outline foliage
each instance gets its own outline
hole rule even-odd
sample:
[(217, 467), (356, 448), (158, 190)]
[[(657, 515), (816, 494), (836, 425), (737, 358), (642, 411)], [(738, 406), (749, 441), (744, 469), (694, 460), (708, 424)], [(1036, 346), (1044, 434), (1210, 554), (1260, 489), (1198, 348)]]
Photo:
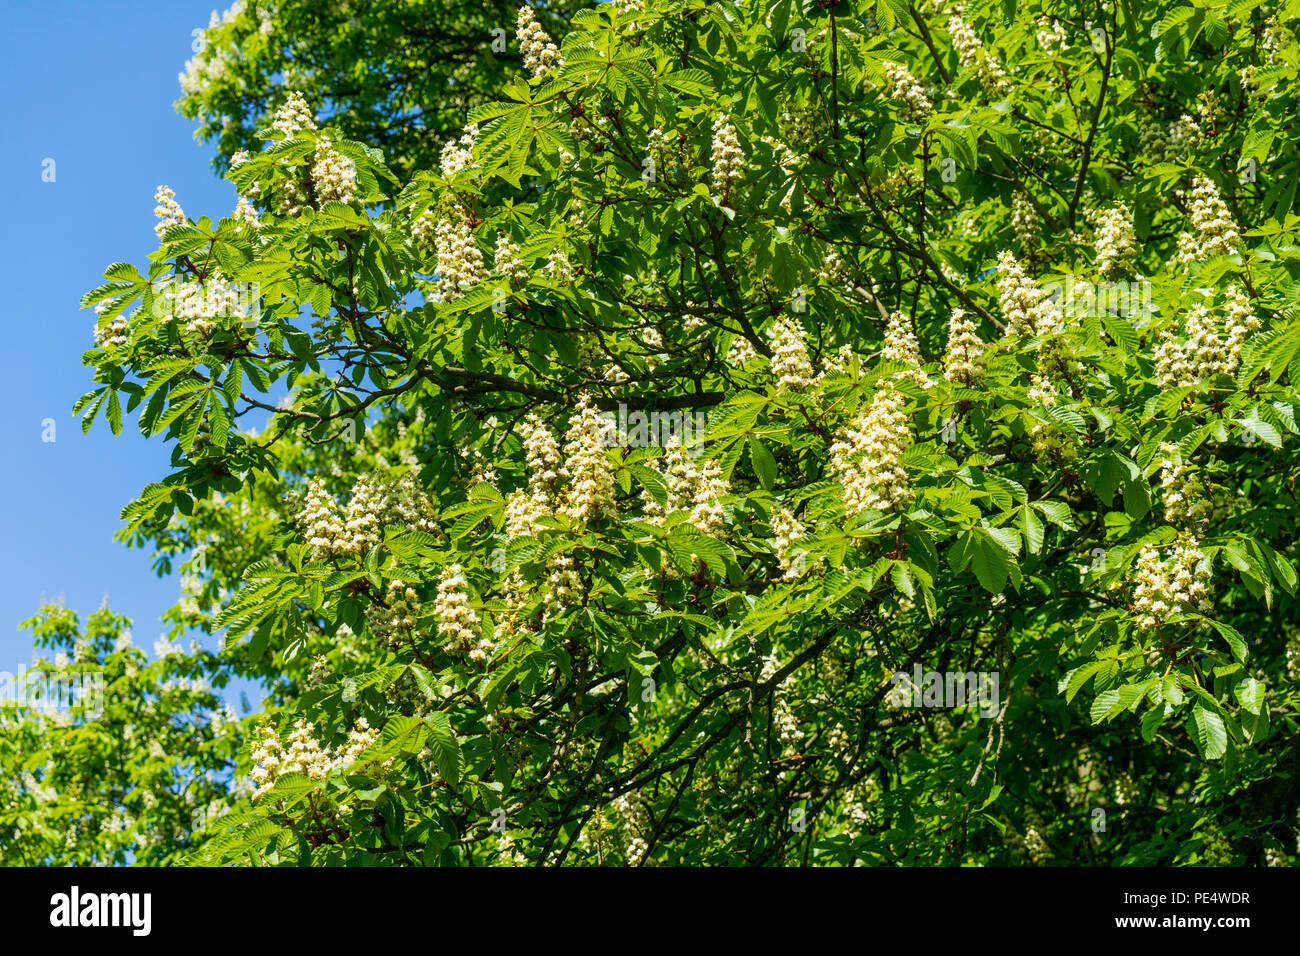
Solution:
[[(237, 150), (258, 148), (257, 130), (288, 89), (297, 90), (331, 111), (331, 125), (347, 136), (383, 148), (391, 166), (408, 172), (433, 164), (442, 140), (462, 126), (464, 112), (492, 98), (502, 82), (518, 70), (520, 58), (514, 42), (507, 43), (517, 9), (513, 3), (447, 0), (376, 0), (365, 3), (300, 0), (249, 0), (235, 5), (194, 37), (194, 54), (181, 78), (182, 96), (177, 104), (183, 115), (199, 121), (197, 136), (215, 144), (222, 169)], [(543, 21), (556, 25), (581, 5), (567, 2), (549, 3)]]
[[(173, 448), (173, 470), (123, 511), (128, 539), (158, 547), (161, 565), (198, 546), (200, 589), (173, 622), (225, 635), (221, 669), (266, 681), (281, 741), (300, 720), (332, 758), (280, 778), (226, 818), (193, 861), (230, 863), (1118, 863), (1264, 863), (1294, 854), (1299, 760), (1294, 672), (1297, 385), (1295, 146), (1296, 1), (1271, 14), (1255, 3), (969, 4), (649, 1), (575, 12), (554, 67), (527, 65), (463, 118), (474, 127), (433, 157), (375, 129), (390, 61), (378, 59), (339, 127), (263, 130), (264, 148), (228, 173), (259, 215), (170, 224), (146, 268), (115, 263), (84, 304), (102, 304), (101, 326), (126, 316), (121, 340), (86, 353), (97, 382), (77, 408), (120, 431), (125, 412)], [(895, 675), (913, 669), (999, 676), (993, 708), (900, 707)], [(260, 311), (218, 310), (184, 323), (166, 298), (179, 281), (257, 283)], [(667, 451), (631, 416), (709, 411), (702, 442)], [(349, 42), (382, 42), (401, 17), (369, 19)], [(359, 757), (339, 756), (363, 719), (380, 734)], [(597, 408), (632, 424), (611, 442)], [(340, 202), (331, 167), (355, 172)]]
[[(91, 614), (82, 628), (75, 613), (52, 605), (22, 625), (34, 635), (36, 647), (56, 652), (53, 660), (44, 660), (0, 701), (0, 761), (7, 771), (0, 778), (0, 862), (11, 865), (170, 865), (183, 862), (202, 841), (205, 827), (223, 814), (241, 790), (231, 778), (242, 737), (240, 721), (208, 683), (213, 662), (201, 654), (186, 654), (176, 645), (152, 664), (133, 643), (127, 620), (104, 609)], [(55, 700), (49, 692), (57, 680), (75, 692), (76, 704)]]

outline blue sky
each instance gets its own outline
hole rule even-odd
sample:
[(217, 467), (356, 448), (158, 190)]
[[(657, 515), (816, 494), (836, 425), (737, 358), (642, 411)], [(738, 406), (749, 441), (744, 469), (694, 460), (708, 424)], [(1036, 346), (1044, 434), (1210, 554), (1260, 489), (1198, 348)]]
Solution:
[[(69, 410), (91, 384), (80, 355), (91, 343), (92, 311), (78, 309), (80, 294), (99, 283), (104, 266), (120, 259), (142, 265), (155, 246), (153, 193), (159, 184), (170, 184), (187, 215), (220, 217), (234, 207), (235, 190), (210, 170), (211, 148), (194, 140), (192, 122), (176, 113), (177, 76), (191, 54), (192, 30), (207, 25), (213, 3), (85, 0), (54, 0), (7, 7), (0, 65), (5, 143), (0, 152), (0, 179), (6, 186), (7, 227), (0, 232), (0, 275), (7, 293), (4, 380), (8, 409), (0, 418), (0, 445), (5, 451), (0, 477), (0, 538), (7, 546), (0, 550), (0, 670), (18, 671), (31, 660), (31, 641), (16, 626), (46, 599), (61, 598), (84, 617), (109, 596), (110, 607), (133, 618), (136, 643), (148, 651), (161, 630), (159, 614), (176, 600), (178, 581), (154, 576), (148, 550), (131, 550), (113, 540), (120, 510), (144, 485), (169, 471), (165, 445), (141, 438), (131, 414), (116, 438), (100, 420), (86, 437)], [(54, 419), (54, 442), (43, 441), (44, 419)], [(47, 160), (54, 160), (54, 182), (42, 181)]]

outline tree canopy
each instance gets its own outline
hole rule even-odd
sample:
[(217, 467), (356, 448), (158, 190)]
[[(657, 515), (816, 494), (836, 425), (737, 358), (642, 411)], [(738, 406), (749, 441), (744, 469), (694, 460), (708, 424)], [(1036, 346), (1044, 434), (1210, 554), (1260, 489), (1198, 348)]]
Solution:
[[(172, 448), (172, 469), (123, 510), (123, 538), (187, 573), (173, 628), (221, 636), (221, 653), (189, 657), (190, 679), (252, 678), (269, 688), (265, 714), (211, 724), (173, 765), (156, 759), (78, 790), (104, 753), (93, 746), (32, 772), (15, 811), (0, 810), (0, 845), (44, 858), (109, 858), (124, 842), (102, 822), (120, 811), (153, 832), (150, 814), (221, 802), (165, 850), (136, 843), (138, 860), (231, 864), (1265, 864), (1294, 860), (1299, 797), (1295, 539), (1300, 324), (1296, 316), (1296, 3), (1008, 3), (623, 0), (580, 9), (382, 3), (360, 18), (343, 5), (245, 3), (217, 26), (180, 104), (229, 159), (237, 210), (184, 210), (183, 198), (159, 191), (158, 247), (146, 263), (113, 263), (82, 302), (99, 314), (82, 423), (137, 427)], [(137, 698), (70, 721), (41, 753), (135, 726), (132, 754), (159, 738)], [(156, 713), (181, 717), (209, 691), (162, 691), (171, 656), (134, 674)], [(105, 643), (124, 623), (102, 611), (85, 628), (110, 676), (135, 659)], [(75, 642), (76, 618), (50, 608), (31, 625), (49, 643)], [(70, 819), (94, 849), (22, 842)], [(495, 14), (509, 31), (509, 53), (493, 52)]]

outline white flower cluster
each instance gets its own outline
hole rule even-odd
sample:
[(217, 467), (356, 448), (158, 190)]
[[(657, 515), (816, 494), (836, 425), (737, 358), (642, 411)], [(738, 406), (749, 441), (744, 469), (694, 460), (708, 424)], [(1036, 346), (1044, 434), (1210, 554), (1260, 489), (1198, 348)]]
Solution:
[(333, 553), (342, 551), (346, 546), (342, 521), (338, 513), (337, 504), (327, 490), (323, 478), (313, 478), (309, 482), (303, 507), (297, 518), (298, 527), (305, 541), (312, 549), (312, 557), (317, 560), (327, 560)]
[(517, 33), (525, 66), (535, 79), (544, 77), (552, 71), (564, 63), (559, 49), (539, 24), (531, 7), (524, 5), (519, 8), (517, 20)]
[(542, 519), (552, 516), (547, 497), (538, 495), (532, 489), (517, 489), (507, 496), (505, 504), (505, 531), (508, 538), (537, 535), (544, 529)]
[(1204, 176), (1197, 176), (1193, 182), (1189, 203), (1189, 211), (1193, 232), (1180, 234), (1178, 261), (1183, 262), (1197, 261), (1220, 255), (1229, 255), (1237, 251), (1239, 235), (1230, 213), (1214, 183)]
[(548, 256), (546, 264), (543, 268), (543, 273), (547, 275), (551, 280), (560, 285), (567, 285), (572, 282), (576, 273), (566, 251), (556, 248)]
[(371, 603), (366, 610), (367, 624), (380, 646), (392, 649), (402, 643), (402, 637), (417, 628), (421, 610), (421, 604), (417, 590), (404, 580), (394, 578), (389, 581), (385, 589), (383, 603)]
[(1061, 306), (1050, 298), (1027, 273), (1011, 253), (1003, 250), (998, 256), (998, 284), (1000, 309), (1007, 323), (1007, 333), (1014, 335), (1049, 335), (1060, 331), (1062, 320)]
[(954, 48), (963, 67), (973, 69), (980, 82), (990, 94), (997, 95), (1006, 89), (1007, 81), (1006, 74), (999, 61), (986, 50), (970, 25), (964, 21), (959, 14), (955, 13), (948, 19), (948, 28)]
[(614, 509), (614, 473), (605, 448), (612, 423), (600, 414), (589, 396), (585, 395), (579, 401), (575, 414), (571, 419), (564, 439), (564, 463), (559, 472), (569, 479), (560, 507), (561, 512), (577, 523), (584, 524)]
[[(816, 378), (806, 346), (804, 330), (798, 321), (783, 315), (777, 319), (770, 333), (772, 341), (771, 371), (776, 377), (781, 390), (801, 391), (813, 384)], [(738, 337), (736, 341), (751, 344), (742, 337)]]
[(1167, 143), (1165, 157), (1165, 162), (1182, 162), (1195, 147), (1201, 136), (1200, 127), (1190, 115), (1182, 114), (1179, 119), (1170, 124), (1167, 129)]
[(175, 199), (175, 195), (172, 189), (165, 185), (161, 185), (157, 188), (154, 199), (158, 204), (153, 212), (159, 221), (154, 226), (157, 238), (161, 240), (168, 229), (174, 226), (184, 224), (186, 220), (183, 210)]
[(979, 336), (976, 324), (966, 311), (960, 308), (953, 308), (948, 325), (948, 336), (944, 360), (944, 377), (955, 384), (970, 386), (979, 378), (984, 369), (986, 345)]
[(327, 560), (334, 556), (361, 558), (380, 541), (383, 528), (391, 523), (431, 534), (438, 532), (432, 502), (409, 473), (395, 483), (373, 475), (362, 475), (355, 484), (344, 516), (340, 516), (337, 504), (320, 478), (312, 478), (296, 522), (305, 540), (311, 547), (314, 560)]
[(514, 282), (522, 283), (527, 281), (529, 277), (529, 271), (520, 256), (520, 247), (510, 239), (508, 235), (498, 235), (495, 246), (493, 274)]
[[(219, 17), (216, 10), (212, 11), (208, 27), (195, 33), (200, 47), (195, 57), (186, 61), (185, 71), (177, 76), (184, 94), (189, 95), (204, 92), (210, 83), (226, 78), (229, 74), (225, 51), (208, 38), (208, 32), (233, 21), (244, 9), (243, 0), (238, 0)], [(259, 32), (270, 33), (270, 13), (263, 12), (260, 16), (261, 21)]]
[(1011, 252), (1005, 251), (998, 254), (998, 272), (997, 285), (999, 292), (999, 305), (1010, 334), (1033, 334), (1034, 312), (1042, 297), (1041, 289), (1025, 272)]
[(1246, 99), (1246, 105), (1252, 108), (1268, 98), (1269, 90), (1259, 82), (1258, 69), (1254, 64), (1248, 64), (1241, 69), (1239, 74), (1240, 84)]
[(614, 812), (618, 831), (622, 834), (624, 860), (627, 865), (640, 865), (649, 847), (644, 835), (652, 832), (650, 813), (644, 799), (639, 792), (629, 791), (614, 798), (610, 805)]
[(334, 149), (327, 138), (323, 137), (316, 142), (314, 163), (312, 169), (312, 176), (318, 200), (322, 205), (330, 200), (349, 204), (355, 200), (357, 183), (357, 172), (354, 162)]
[(712, 165), (712, 181), (717, 188), (725, 194), (729, 192), (730, 187), (743, 173), (745, 156), (740, 144), (735, 127), (724, 116), (719, 115), (714, 124), (711, 161)]
[(313, 114), (304, 97), (298, 91), (290, 91), (285, 101), (276, 111), (273, 117), (272, 128), (282, 133), (284, 139), (292, 139), (302, 129), (313, 130), (317, 128)]
[(1249, 298), (1236, 286), (1230, 286), (1226, 291), (1225, 319), (1223, 329), (1223, 347), (1226, 355), (1223, 367), (1225, 374), (1233, 374), (1239, 367), (1242, 349), (1250, 336), (1261, 328), (1261, 322), (1255, 315)]
[(441, 571), (437, 592), (435, 610), (438, 621), (437, 634), (446, 640), (449, 652), (470, 651), (478, 645), (481, 639), (481, 630), (478, 616), (470, 604), (467, 584), (461, 565), (452, 563)]
[(929, 387), (932, 383), (928, 376), (920, 369), (922, 359), (910, 316), (902, 311), (895, 311), (890, 315), (885, 334), (884, 344), (881, 355), (882, 359), (905, 367), (904, 371), (898, 373), (898, 377), (911, 380), (924, 387)]
[(804, 570), (803, 554), (795, 544), (807, 535), (802, 523), (787, 507), (781, 506), (772, 514), (771, 525), (776, 557), (785, 579), (798, 579)]
[(914, 498), (901, 458), (911, 438), (906, 414), (903, 409), (907, 399), (891, 385), (885, 384), (875, 395), (868, 409), (859, 415), (830, 448), (831, 474), (843, 486), (846, 511), (856, 513), (869, 509), (888, 511), (907, 506)]
[(444, 217), (438, 221), (434, 241), (440, 292), (445, 297), (454, 297), (482, 283), (485, 273), (482, 253), (478, 246), (467, 218), (458, 210), (455, 218)]
[(464, 127), (459, 140), (453, 139), (445, 145), (440, 155), (440, 163), (443, 176), (450, 178), (460, 171), (476, 166), (473, 155), (473, 151), (479, 131), (477, 124), (470, 124)]
[(309, 689), (318, 688), (328, 683), (331, 672), (331, 668), (327, 659), (324, 655), (318, 655), (313, 658), (306, 683)]
[(239, 293), (220, 272), (213, 271), (202, 284), (190, 282), (174, 284), (165, 293), (170, 312), (174, 319), (183, 323), (188, 331), (197, 336), (207, 336), (215, 330), (220, 320), (242, 317), (242, 303)]
[(1026, 829), (1023, 841), (1024, 850), (1031, 862), (1038, 863), (1049, 859), (1052, 855), (1048, 845), (1036, 827), (1031, 826)]
[[(107, 349), (118, 348), (126, 345), (129, 340), (127, 320), (120, 312), (106, 324), (101, 326), (97, 320), (93, 329), (94, 343), (99, 347)], [(96, 315), (102, 317), (109, 308), (109, 302), (100, 302), (94, 308)]]
[(530, 483), (538, 486), (549, 487), (558, 479), (561, 455), (558, 445), (553, 435), (537, 413), (530, 413), (526, 418), (521, 429), (521, 434), (530, 476)]
[(1038, 31), (1036, 35), (1037, 44), (1044, 53), (1052, 53), (1058, 50), (1064, 50), (1068, 45), (1066, 33), (1060, 21), (1053, 17), (1048, 22), (1042, 23), (1043, 28)]
[(1283, 48), (1293, 42), (1293, 35), (1291, 30), (1280, 23), (1276, 12), (1266, 21), (1261, 43), (1266, 60), (1269, 64), (1276, 62)]
[[(347, 743), (338, 751), (320, 745), (316, 739), (314, 724), (304, 719), (297, 719), (289, 736), (287, 749), (274, 728), (268, 723), (260, 727), (251, 751), (252, 760), (256, 764), (250, 775), (257, 786), (252, 797), (257, 800), (271, 790), (281, 775), (292, 772), (302, 773), (314, 781), (323, 781), (334, 769), (350, 767), (378, 738), (378, 731), (370, 727), (365, 718), (361, 718), (354, 729), (349, 732)], [(390, 761), (385, 761), (384, 768), (388, 768)]]
[(932, 111), (933, 104), (925, 90), (904, 65), (891, 61), (884, 61), (882, 65), (887, 81), (886, 91), (888, 96), (905, 104), (905, 112), (907, 116), (918, 119)]
[(1207, 490), (1201, 478), (1186, 465), (1176, 443), (1161, 443), (1161, 493), (1166, 520), (1170, 525), (1197, 533), (1204, 531), (1213, 510), (1207, 495)]
[(817, 271), (816, 275), (825, 281), (846, 286), (851, 284), (852, 278), (848, 265), (834, 246), (828, 246), (821, 266)]
[[(218, 81), (228, 76), (228, 64), (224, 51), (214, 48), (210, 54), (197, 56), (186, 61), (184, 72), (178, 73), (178, 80), (184, 94), (191, 95), (204, 92), (212, 81)], [(205, 46), (204, 50), (205, 54), (209, 48)]]
[(722, 475), (720, 463), (715, 459), (708, 459), (698, 467), (681, 444), (673, 444), (667, 449), (663, 459), (663, 474), (666, 493), (665, 505), (661, 506), (642, 489), (643, 519), (652, 524), (662, 525), (666, 517), (679, 511), (689, 510), (691, 524), (704, 534), (719, 535), (724, 531), (725, 508), (720, 500), (731, 492), (729, 483)]
[(1143, 547), (1138, 558), (1133, 602), (1138, 626), (1148, 630), (1158, 628), (1171, 616), (1186, 611), (1210, 611), (1208, 560), (1202, 551), (1191, 541), (1182, 541), (1175, 545), (1172, 555), (1167, 561), (1162, 561), (1158, 550), (1149, 544)]
[(551, 516), (554, 487), (560, 473), (560, 450), (552, 433), (538, 415), (530, 413), (521, 426), (521, 435), (528, 467), (529, 483), (527, 488), (514, 491), (507, 496), (505, 511), (506, 516), (505, 529), (508, 537), (535, 535), (542, 530), (541, 518)]
[[(1041, 373), (1036, 373), (1031, 376), (1031, 385), (1027, 393), (1028, 399), (1045, 407), (1051, 407), (1056, 405), (1058, 401), (1054, 384), (1049, 377)], [(1041, 426), (1035, 426), (1034, 431), (1038, 431)]]
[(1014, 234), (1022, 250), (1029, 252), (1037, 247), (1041, 223), (1036, 210), (1029, 198), (1020, 191), (1013, 196), (1011, 212), (1011, 217)]
[[(281, 185), (279, 198), (276, 207), (277, 214), (286, 217), (298, 217), (309, 204), (309, 198), (302, 184), (295, 178), (290, 178)], [(287, 164), (288, 160), (281, 160), (282, 164)]]
[(1223, 347), (1224, 343), (1219, 334), (1211, 311), (1204, 303), (1197, 303), (1189, 309), (1185, 322), (1187, 338), (1182, 354), (1187, 372), (1180, 384), (1189, 384), (1220, 372), (1230, 374), (1237, 364)]
[(749, 339), (742, 335), (736, 335), (729, 346), (726, 358), (727, 364), (736, 369), (742, 369), (759, 359), (759, 354)]
[(389, 496), (386, 484), (375, 475), (361, 475), (353, 487), (345, 514), (342, 554), (356, 558), (363, 558), (381, 540), (383, 529), (389, 518)]
[(1098, 272), (1103, 276), (1111, 276), (1129, 269), (1138, 252), (1131, 209), (1126, 203), (1120, 201), (1110, 208), (1097, 213), (1094, 245)]
[(1242, 349), (1251, 334), (1259, 330), (1261, 324), (1254, 314), (1248, 298), (1236, 287), (1230, 287), (1226, 294), (1227, 303), (1223, 323), (1218, 323), (1210, 309), (1203, 303), (1193, 304), (1185, 319), (1186, 341), (1179, 341), (1179, 322), (1168, 323), (1160, 332), (1154, 355), (1158, 379), (1163, 388), (1191, 385), (1216, 374), (1234, 375), (1240, 364)]
[(245, 196), (239, 195), (233, 216), (236, 221), (255, 229), (260, 228), (261, 224), (257, 211)]
[(160, 687), (165, 691), (187, 692), (199, 694), (208, 694), (211, 690), (211, 683), (205, 678), (201, 677), (192, 679), (183, 676), (165, 680)]
[(546, 622), (570, 607), (577, 605), (581, 599), (584, 585), (571, 553), (556, 553), (547, 562), (547, 577), (543, 595), (544, 606), (542, 620)]
[(1201, 122), (1213, 129), (1223, 117), (1223, 108), (1216, 91), (1211, 89), (1202, 92), (1198, 98), (1197, 113)]
[[(672, 130), (666, 131), (656, 126), (648, 135), (647, 154), (655, 163), (654, 173), (656, 180), (679, 178), (693, 162), (692, 151), (684, 135)], [(650, 172), (650, 166), (643, 166), (644, 171)]]
[(1121, 772), (1115, 777), (1114, 788), (1115, 801), (1118, 806), (1124, 806), (1136, 803), (1139, 796), (1136, 786), (1129, 772)]
[(439, 218), (433, 209), (426, 209), (416, 217), (410, 220), (410, 231), (412, 239), (421, 251), (433, 250), (436, 246), (437, 229)]
[[(799, 744), (804, 735), (799, 726), (798, 721), (788, 704), (780, 695), (782, 691), (788, 691), (794, 682), (792, 673), (772, 690), (774, 701), (772, 713), (773, 727), (776, 732), (782, 754)], [(774, 655), (767, 655), (764, 660), (759, 679), (763, 684), (774, 677), (778, 670), (778, 663)]]

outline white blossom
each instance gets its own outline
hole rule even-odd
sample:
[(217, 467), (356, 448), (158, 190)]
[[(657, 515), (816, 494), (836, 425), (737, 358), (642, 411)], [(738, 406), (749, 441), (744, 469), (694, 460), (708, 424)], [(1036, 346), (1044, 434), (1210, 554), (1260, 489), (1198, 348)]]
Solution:
[(731, 186), (743, 174), (745, 156), (740, 144), (735, 127), (723, 116), (719, 115), (715, 121), (712, 145), (712, 182), (724, 194), (728, 192)]
[(172, 189), (165, 185), (160, 185), (155, 194), (155, 200), (158, 204), (154, 210), (155, 216), (159, 219), (154, 228), (157, 236), (160, 241), (168, 229), (174, 226), (184, 224), (186, 220), (184, 212), (175, 199), (175, 195)]
[(906, 414), (903, 409), (907, 399), (891, 385), (887, 384), (878, 390), (867, 410), (859, 415), (837, 438), (830, 448), (830, 472), (843, 487), (846, 511), (856, 513), (869, 509), (889, 511), (904, 507), (914, 499), (902, 457), (911, 438)]
[(276, 111), (273, 117), (272, 128), (282, 134), (284, 139), (292, 139), (302, 129), (313, 130), (317, 128), (313, 114), (304, 97), (296, 91), (289, 91), (285, 101)]
[(973, 385), (982, 373), (984, 365), (986, 345), (979, 337), (977, 327), (966, 311), (960, 308), (953, 308), (949, 321), (948, 337), (944, 359), (944, 377), (951, 382), (968, 386)]
[(479, 618), (470, 603), (467, 583), (460, 564), (451, 564), (441, 571), (437, 592), (435, 610), (438, 621), (437, 634), (446, 640), (448, 650), (467, 651), (476, 646), (481, 637)]
[[(776, 377), (779, 385), (783, 390), (801, 391), (812, 385), (816, 378), (807, 350), (803, 328), (799, 322), (787, 316), (781, 316), (776, 321), (771, 332), (772, 342), (771, 371)], [(737, 341), (747, 341), (738, 336)]]
[(544, 77), (564, 63), (559, 49), (539, 24), (531, 7), (524, 5), (519, 8), (517, 20), (517, 32), (525, 68), (529, 70), (534, 79)]
[(614, 472), (605, 450), (607, 431), (610, 423), (598, 411), (588, 395), (584, 395), (580, 400), (565, 436), (564, 447), (564, 462), (559, 472), (569, 479), (561, 504), (561, 511), (577, 523), (586, 523), (612, 510), (614, 503)]

